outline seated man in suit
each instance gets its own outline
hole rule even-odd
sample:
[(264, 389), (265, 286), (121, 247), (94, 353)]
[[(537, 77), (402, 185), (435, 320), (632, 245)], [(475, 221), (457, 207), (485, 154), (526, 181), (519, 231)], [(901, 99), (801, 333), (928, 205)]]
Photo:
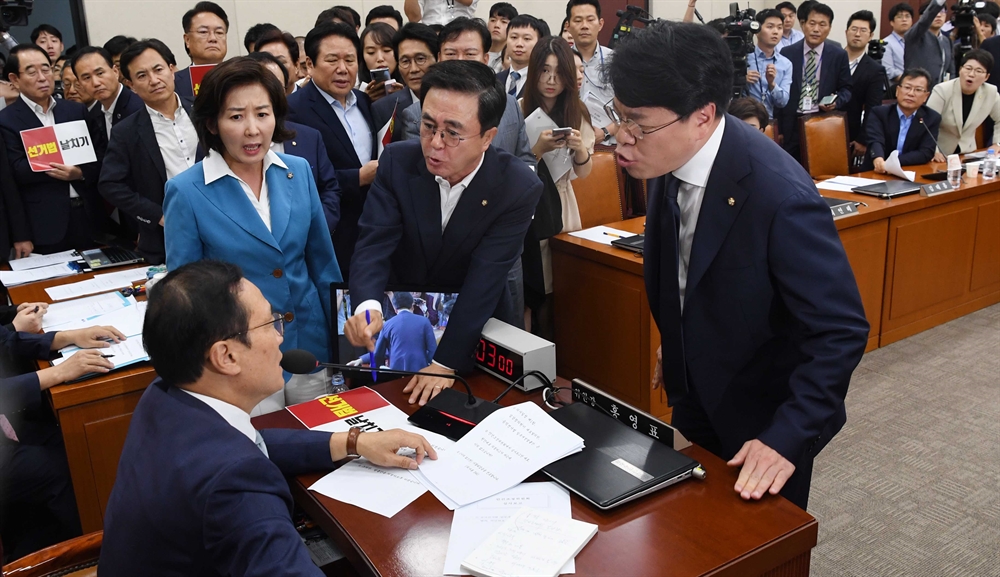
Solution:
[(510, 60), (510, 68), (497, 73), (498, 80), (508, 94), (518, 99), (522, 97), (532, 50), (540, 38), (544, 37), (549, 35), (548, 26), (536, 18), (526, 14), (520, 14), (510, 21), (507, 28), (507, 38), (506, 47)]
[(899, 78), (896, 88), (896, 105), (883, 105), (871, 109), (866, 121), (866, 143), (869, 159), (863, 169), (885, 173), (885, 160), (894, 149), (898, 151), (899, 161), (902, 166), (926, 164), (931, 161), (936, 151), (936, 140), (942, 115), (925, 105), (929, 96), (930, 75), (922, 69), (906, 70)]
[(97, 164), (93, 162), (77, 166), (51, 163), (51, 170), (36, 173), (32, 170), (20, 136), (20, 131), (76, 121), (86, 121), (86, 107), (80, 103), (53, 99), (54, 79), (52, 65), (46, 52), (34, 44), (21, 44), (12, 49), (3, 70), (4, 76), (21, 94), (15, 101), (0, 112), (0, 132), (7, 149), (8, 162), (21, 195), (31, 233), (30, 243), (35, 252), (46, 254), (72, 249), (88, 249), (93, 247), (91, 216), (102, 210), (93, 186), (98, 175)]
[[(445, 333), (430, 364), (424, 371), (451, 374), (473, 368), (473, 354), (485, 322), (495, 311), (508, 323), (524, 313), (504, 302), (507, 274), (519, 259), (524, 238), (542, 190), (542, 183), (524, 163), (491, 145), (502, 114), (506, 96), (485, 62), (449, 61), (436, 64), (423, 79), (421, 91), (422, 113), (420, 142), (395, 143), (386, 148), (360, 222), (361, 233), (352, 265), (350, 292), (357, 305), (345, 325), (345, 334), (352, 344), (374, 349), (374, 337), (382, 327), (381, 301), (386, 284), (390, 282), (413, 285), (460, 286), (459, 295)], [(454, 382), (448, 378), (418, 376), (403, 391), (411, 393), (409, 401), (423, 403)]]
[(150, 264), (163, 264), (165, 260), (163, 203), (165, 182), (191, 167), (204, 157), (198, 143), (198, 137), (190, 118), (192, 102), (175, 94), (174, 56), (167, 46), (157, 39), (146, 39), (131, 45), (121, 55), (120, 66), (127, 83), (143, 102), (143, 110), (125, 119), (114, 128), (102, 166), (98, 188), (102, 196), (129, 219), (134, 221), (138, 230), (138, 251)]
[[(777, 112), (779, 130), (783, 137), (783, 148), (798, 161), (800, 150), (799, 121), (802, 116), (837, 110), (845, 110), (852, 97), (852, 78), (846, 51), (827, 39), (833, 22), (833, 10), (825, 4), (815, 3), (810, 5), (808, 15), (803, 25), (804, 39), (783, 49), (780, 53), (792, 62), (792, 82), (788, 104)], [(821, 104), (823, 98), (836, 96), (832, 103)]]
[(731, 97), (732, 59), (725, 42), (710, 28), (691, 24), (657, 23), (636, 32), (619, 46), (609, 71), (616, 98), (611, 116), (620, 124), (617, 149), (619, 160), (633, 178), (649, 180), (644, 272), (649, 307), (662, 338), (653, 387), (665, 386), (673, 409), (673, 425), (691, 440), (741, 469), (734, 489), (745, 500), (780, 493), (804, 510), (807, 505), (813, 458), (846, 423), (845, 398), (851, 376), (865, 349), (869, 327), (854, 276), (828, 208), (807, 173), (758, 130), (723, 113)]
[(421, 80), (428, 68), (435, 63), (439, 47), (438, 36), (429, 26), (419, 23), (407, 23), (392, 37), (393, 49), (397, 64), (397, 69), (407, 90), (400, 90), (379, 100), (372, 105), (372, 113), (375, 127), (380, 130), (393, 119), (391, 138), (392, 142), (401, 141), (404, 136), (402, 126), (401, 115), (404, 110), (419, 100), (419, 96)]
[[(199, 1), (192, 9), (186, 12), (182, 18), (185, 50), (190, 57), (193, 65), (218, 64), (225, 60), (227, 53), (227, 37), (229, 26), (228, 16), (222, 7), (212, 1)], [(183, 98), (193, 100), (195, 96), (191, 80), (190, 67), (175, 71), (175, 90)]]
[[(333, 468), (334, 462), (358, 454), (379, 465), (415, 469), (425, 456), (436, 458), (435, 451), (423, 437), (399, 430), (363, 433), (356, 427), (345, 433), (273, 429), (255, 431), (248, 414), (256, 404), (284, 386), (280, 364), (283, 323), (257, 287), (245, 279), (236, 265), (211, 260), (193, 262), (172, 271), (150, 292), (144, 328), (144, 344), (159, 377), (145, 391), (135, 408), (104, 517), (104, 534), (99, 565), (102, 577), (177, 575), (223, 576), (324, 575), (314, 564), (291, 520), (293, 502), (285, 477)], [(401, 446), (416, 449), (416, 460), (395, 454)]]
[(370, 98), (363, 92), (353, 89), (357, 78), (358, 62), (362, 54), (360, 41), (352, 26), (344, 23), (332, 23), (319, 25), (308, 33), (305, 43), (305, 51), (310, 64), (312, 80), (288, 98), (289, 120), (315, 129), (320, 132), (341, 189), (340, 219), (332, 239), (344, 280), (349, 279), (349, 267), (358, 235), (358, 223), (368, 190), (378, 165), (375, 141), (376, 131), (372, 119)]

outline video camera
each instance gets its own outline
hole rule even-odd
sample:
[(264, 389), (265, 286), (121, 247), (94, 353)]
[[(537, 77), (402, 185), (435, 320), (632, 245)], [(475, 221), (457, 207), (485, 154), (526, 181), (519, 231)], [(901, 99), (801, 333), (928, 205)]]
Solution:
[(649, 25), (657, 20), (651, 18), (650, 14), (642, 8), (637, 6), (628, 5), (625, 10), (617, 10), (616, 15), (620, 18), (614, 29), (609, 44), (609, 48), (614, 49), (620, 41), (629, 35), (632, 31), (634, 22), (638, 22), (644, 25)]
[(10, 28), (14, 26), (28, 26), (28, 17), (32, 12), (34, 0), (0, 0), (0, 47), (5, 48), (8, 53), (18, 43), (9, 33)]
[(955, 29), (957, 43), (954, 54), (957, 69), (965, 55), (973, 48), (973, 39), (977, 33), (975, 29), (974, 20), (978, 13), (986, 6), (986, 2), (982, 0), (960, 0), (953, 8), (953, 13), (951, 21)]
[(755, 20), (756, 12), (752, 7), (741, 11), (738, 2), (733, 2), (729, 4), (730, 14), (725, 20), (727, 34), (725, 39), (732, 56), (734, 71), (733, 96), (738, 97), (742, 95), (746, 84), (746, 77), (748, 69), (747, 56), (754, 51), (753, 35), (760, 31), (760, 24)]
[(881, 61), (885, 54), (887, 41), (875, 38), (868, 43), (868, 49), (867, 53), (869, 57), (877, 61)]

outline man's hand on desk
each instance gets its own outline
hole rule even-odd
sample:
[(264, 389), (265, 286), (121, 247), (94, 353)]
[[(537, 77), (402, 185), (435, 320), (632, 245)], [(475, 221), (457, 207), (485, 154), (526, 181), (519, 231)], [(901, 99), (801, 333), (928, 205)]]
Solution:
[(115, 367), (113, 363), (102, 355), (101, 351), (96, 349), (80, 350), (61, 364), (37, 371), (41, 390), (45, 390), (55, 385), (74, 380), (88, 374), (97, 373), (106, 373)]
[(42, 318), (46, 312), (48, 307), (48, 303), (23, 303), (18, 306), (18, 311), (12, 323), (16, 331), (20, 332), (39, 333), (42, 329)]
[(883, 158), (879, 157), (874, 159), (873, 163), (874, 167), (874, 171), (878, 173), (886, 173), (885, 162)]
[[(408, 401), (411, 405), (418, 401), (420, 406), (426, 405), (427, 401), (439, 394), (443, 389), (451, 387), (456, 382), (452, 379), (420, 375), (411, 378), (409, 382), (403, 390), (403, 393), (411, 393)], [(454, 375), (455, 371), (434, 363), (431, 363), (428, 367), (420, 371), (441, 374)]]
[[(388, 431), (363, 433), (357, 437), (357, 453), (376, 465), (387, 467), (395, 467), (407, 469), (417, 469), (425, 456), (431, 459), (437, 459), (436, 451), (423, 436), (398, 429), (393, 429)], [(335, 461), (346, 457), (346, 434), (338, 434), (331, 437), (331, 456)], [(414, 456), (398, 455), (397, 451), (402, 448), (411, 448), (415, 451)]]
[(366, 347), (369, 351), (373, 351), (375, 346), (375, 336), (382, 328), (383, 320), (381, 311), (377, 310), (367, 311), (372, 322), (368, 322), (365, 311), (360, 312), (351, 317), (345, 322), (344, 333), (351, 344), (358, 347)]
[(939, 151), (936, 151), (935, 154), (932, 159), (931, 162), (939, 163), (943, 163), (947, 161), (947, 159), (945, 155)]
[(778, 494), (795, 470), (795, 466), (781, 455), (757, 439), (746, 442), (740, 450), (727, 464), (731, 466), (742, 466), (739, 476), (734, 488), (744, 500), (759, 500), (767, 492), (773, 495)]
[(57, 350), (69, 345), (75, 345), (83, 349), (107, 348), (114, 343), (118, 343), (126, 340), (126, 336), (112, 326), (96, 326), (81, 329), (58, 332), (53, 340), (52, 350)]
[(34, 247), (32, 241), (23, 241), (19, 242), (14, 242), (14, 259), (23, 258), (29, 256), (33, 250)]

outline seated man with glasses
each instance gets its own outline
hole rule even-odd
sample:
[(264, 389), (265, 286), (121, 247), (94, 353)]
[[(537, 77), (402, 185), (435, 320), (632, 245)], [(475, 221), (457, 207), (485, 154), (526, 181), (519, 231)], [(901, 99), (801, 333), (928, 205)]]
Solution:
[(868, 152), (868, 158), (862, 169), (885, 173), (885, 160), (893, 150), (898, 151), (900, 164), (904, 166), (925, 164), (934, 157), (936, 150), (936, 140), (942, 116), (924, 104), (929, 94), (930, 75), (927, 71), (919, 68), (904, 71), (896, 87), (896, 104), (873, 107), (866, 121), (865, 145)]
[[(449, 374), (472, 369), (474, 352), (483, 327), (490, 315), (512, 324), (523, 311), (512, 307), (506, 276), (520, 256), (524, 238), (544, 186), (526, 164), (492, 145), (507, 99), (492, 70), (482, 62), (454, 60), (439, 63), (430, 68), (420, 84), (421, 119), (419, 140), (391, 144), (383, 152), (359, 222), (360, 233), (351, 264), (350, 293), (357, 305), (345, 325), (345, 334), (353, 345), (375, 349), (374, 338), (383, 325), (381, 303), (387, 283), (460, 288), (447, 328), (426, 371)], [(410, 393), (409, 402), (423, 403), (455, 382), (451, 379), (421, 376), (412, 379), (403, 392)]]
[[(437, 458), (434, 449), (422, 436), (399, 430), (363, 433), (356, 427), (345, 433), (277, 429), (255, 430), (248, 414), (258, 403), (284, 386), (280, 364), (283, 319), (236, 265), (204, 259), (173, 270), (150, 291), (143, 334), (146, 350), (159, 377), (146, 389), (135, 408), (104, 517), (104, 533), (99, 564), (102, 577), (179, 575), (224, 576), (324, 575), (312, 561), (291, 520), (293, 502), (285, 477), (334, 468), (334, 463), (350, 456), (363, 456), (376, 465), (415, 469), (424, 457)], [(402, 446), (415, 449), (415, 459), (395, 454)]]
[(989, 116), (993, 122), (993, 132), (992, 145), (1000, 142), (1000, 97), (996, 86), (986, 82), (989, 78), (994, 62), (993, 56), (985, 50), (977, 49), (967, 53), (962, 62), (958, 78), (934, 86), (927, 105), (941, 115), (940, 135), (938, 141), (940, 149), (933, 160), (944, 163), (946, 154), (971, 152), (977, 148), (976, 137), (976, 130)]

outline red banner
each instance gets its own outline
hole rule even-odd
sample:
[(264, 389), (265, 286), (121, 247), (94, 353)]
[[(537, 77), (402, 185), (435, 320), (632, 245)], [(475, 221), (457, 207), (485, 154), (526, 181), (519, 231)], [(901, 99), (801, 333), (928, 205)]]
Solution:
[(199, 92), (200, 86), (205, 75), (217, 65), (211, 64), (209, 65), (190, 65), (189, 70), (193, 92), (196, 97)]
[(329, 423), (387, 406), (389, 405), (388, 401), (371, 389), (366, 387), (356, 389), (287, 407), (288, 411), (310, 429)]
[(50, 163), (64, 164), (63, 159), (54, 127), (44, 127), (40, 128), (22, 131), (21, 136), (25, 151), (32, 170), (36, 172), (40, 172), (52, 170)]

